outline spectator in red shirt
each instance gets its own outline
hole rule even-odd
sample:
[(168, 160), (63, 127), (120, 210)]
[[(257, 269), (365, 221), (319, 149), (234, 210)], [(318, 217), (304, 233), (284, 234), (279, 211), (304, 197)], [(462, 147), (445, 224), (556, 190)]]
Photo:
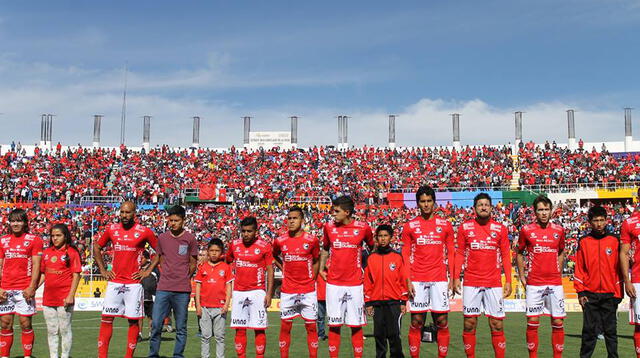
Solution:
[(59, 333), (61, 340), (61, 358), (68, 358), (71, 349), (72, 339), (71, 322), (74, 304), (74, 299), (80, 278), (81, 266), (80, 256), (72, 241), (72, 236), (67, 226), (63, 224), (55, 224), (50, 231), (50, 246), (44, 250), (41, 268), (42, 273), (41, 284), (44, 280), (43, 309), (44, 317), (47, 325), (49, 350), (52, 357), (58, 357)]

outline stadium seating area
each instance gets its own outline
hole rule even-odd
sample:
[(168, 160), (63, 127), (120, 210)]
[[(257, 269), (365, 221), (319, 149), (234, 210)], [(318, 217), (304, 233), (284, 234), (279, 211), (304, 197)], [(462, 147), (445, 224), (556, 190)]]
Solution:
[[(189, 209), (189, 227), (203, 243), (214, 236), (227, 240), (236, 235), (235, 229), (243, 216), (254, 215), (261, 221), (261, 235), (270, 240), (282, 230), (287, 200), (296, 196), (337, 196), (350, 193), (359, 203), (357, 216), (375, 226), (381, 223), (391, 223), (399, 229), (402, 222), (417, 214), (413, 209), (389, 207), (385, 199), (388, 192), (414, 188), (426, 182), (439, 189), (492, 188), (509, 186), (513, 173), (518, 171), (521, 185), (543, 184), (560, 186), (572, 183), (597, 183), (637, 181), (640, 170), (640, 155), (616, 156), (609, 153), (583, 150), (571, 151), (548, 145), (540, 147), (528, 142), (519, 149), (518, 160), (512, 160), (511, 147), (466, 147), (459, 151), (444, 149), (421, 149), (397, 151), (366, 148), (337, 151), (327, 147), (320, 147), (307, 150), (250, 152), (233, 149), (222, 153), (202, 149), (174, 151), (167, 147), (143, 153), (126, 150), (80, 149), (65, 151), (39, 152), (30, 158), (12, 150), (0, 156), (0, 200), (7, 211), (13, 205), (24, 205), (30, 208), (31, 230), (46, 237), (48, 228), (59, 221), (69, 224), (78, 239), (78, 244), (87, 262), (87, 274), (91, 269), (88, 239), (117, 218), (116, 212), (108, 206), (85, 207), (69, 205), (88, 195), (119, 196), (144, 204), (176, 203), (184, 190), (207, 182), (224, 186), (236, 203), (230, 206), (194, 206)], [(585, 229), (586, 208), (573, 203), (557, 207), (555, 220), (568, 229), (569, 258), (575, 251), (577, 239)], [(514, 240), (521, 225), (534, 219), (531, 208), (517, 203), (497, 204), (494, 215), (497, 220), (506, 224)], [(330, 219), (328, 207), (308, 205), (308, 229), (318, 235), (321, 225)], [(158, 232), (164, 231), (163, 211), (157, 209), (139, 211), (140, 221)], [(454, 227), (472, 216), (470, 209), (450, 205), (439, 208), (441, 215), (452, 221)], [(621, 220), (629, 214), (629, 208), (622, 206), (609, 206), (613, 228), (618, 228)], [(573, 265), (569, 261), (565, 270), (570, 271)], [(4, 224), (7, 215), (2, 215), (0, 223)]]

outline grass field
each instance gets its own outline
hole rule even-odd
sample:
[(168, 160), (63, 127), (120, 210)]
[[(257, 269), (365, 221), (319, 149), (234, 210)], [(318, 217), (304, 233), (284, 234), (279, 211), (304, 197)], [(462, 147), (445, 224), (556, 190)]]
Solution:
[[(99, 312), (77, 312), (74, 314), (73, 329), (74, 335), (72, 353), (73, 358), (83, 358), (96, 357), (96, 350), (99, 325)], [(525, 316), (520, 313), (509, 313), (505, 322), (505, 328), (507, 339), (507, 357), (518, 357), (523, 358), (528, 356), (525, 343)], [(581, 313), (570, 313), (566, 321), (565, 357), (577, 357), (579, 352), (581, 325), (582, 320)], [(621, 357), (630, 357), (635, 356), (633, 348), (632, 328), (627, 322), (627, 312), (620, 312), (618, 316), (619, 352)], [(450, 314), (450, 326), (452, 334), (449, 357), (464, 357), (461, 335), (462, 329), (462, 316), (458, 312)], [(125, 319), (117, 319), (110, 347), (110, 357), (120, 357), (124, 355), (127, 328)], [(38, 313), (33, 321), (36, 334), (36, 342), (34, 346), (34, 357), (41, 358), (49, 356), (46, 335), (46, 329), (42, 315)], [(302, 323), (298, 320), (294, 326), (290, 353), (292, 357), (307, 357), (306, 334)], [(271, 325), (267, 332), (267, 357), (279, 357), (278, 340), (279, 313), (271, 312), (269, 318)], [(492, 357), (493, 353), (489, 331), (485, 319), (481, 317), (477, 339), (477, 357)], [(188, 324), (188, 342), (184, 357), (200, 357), (200, 342), (197, 336), (196, 316), (191, 312)], [(550, 340), (550, 326), (545, 318), (540, 329), (540, 357), (551, 357)], [(163, 333), (161, 353), (168, 358), (172, 356), (175, 333)], [(365, 357), (375, 357), (375, 344), (372, 335), (373, 325), (364, 328), (367, 336), (365, 343)], [(341, 348), (341, 357), (352, 357), (352, 352), (350, 345), (349, 329), (343, 329), (343, 338)], [(19, 327), (15, 326), (16, 336), (13, 343), (12, 357), (22, 357), (19, 334)], [(232, 330), (227, 329), (226, 357), (234, 357)], [(148, 352), (148, 340), (139, 342), (135, 357), (146, 357)], [(422, 357), (436, 357), (434, 344), (422, 344)], [(606, 352), (603, 341), (599, 341), (594, 357), (606, 357)], [(406, 315), (403, 324), (403, 345), (407, 355), (406, 333), (408, 328), (409, 320)], [(327, 341), (320, 343), (319, 357), (327, 357)], [(252, 347), (253, 335), (249, 334), (249, 346)], [(248, 356), (254, 356), (254, 350), (250, 347)], [(144, 338), (148, 334), (145, 327)]]

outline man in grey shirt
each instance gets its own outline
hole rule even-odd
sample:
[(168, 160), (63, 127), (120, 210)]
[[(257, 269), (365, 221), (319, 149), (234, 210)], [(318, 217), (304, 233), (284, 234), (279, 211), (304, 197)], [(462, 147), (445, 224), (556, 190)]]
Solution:
[(191, 289), (191, 277), (195, 271), (198, 252), (198, 246), (194, 235), (184, 229), (186, 212), (182, 206), (176, 205), (167, 210), (167, 217), (169, 230), (158, 237), (158, 245), (157, 254), (153, 259), (146, 271), (150, 272), (159, 262), (161, 273), (157, 288), (152, 317), (152, 328), (150, 342), (149, 358), (159, 358), (162, 324), (164, 319), (169, 314), (170, 308), (174, 312), (176, 328), (176, 341), (173, 354), (173, 358), (182, 358), (186, 343), (187, 333), (186, 328)]

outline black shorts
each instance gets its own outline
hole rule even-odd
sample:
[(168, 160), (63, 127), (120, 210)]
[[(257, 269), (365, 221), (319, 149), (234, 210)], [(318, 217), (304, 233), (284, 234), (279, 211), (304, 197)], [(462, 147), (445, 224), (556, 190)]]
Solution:
[(153, 304), (155, 303), (152, 301), (144, 301), (144, 312), (146, 317), (150, 319), (152, 318)]

